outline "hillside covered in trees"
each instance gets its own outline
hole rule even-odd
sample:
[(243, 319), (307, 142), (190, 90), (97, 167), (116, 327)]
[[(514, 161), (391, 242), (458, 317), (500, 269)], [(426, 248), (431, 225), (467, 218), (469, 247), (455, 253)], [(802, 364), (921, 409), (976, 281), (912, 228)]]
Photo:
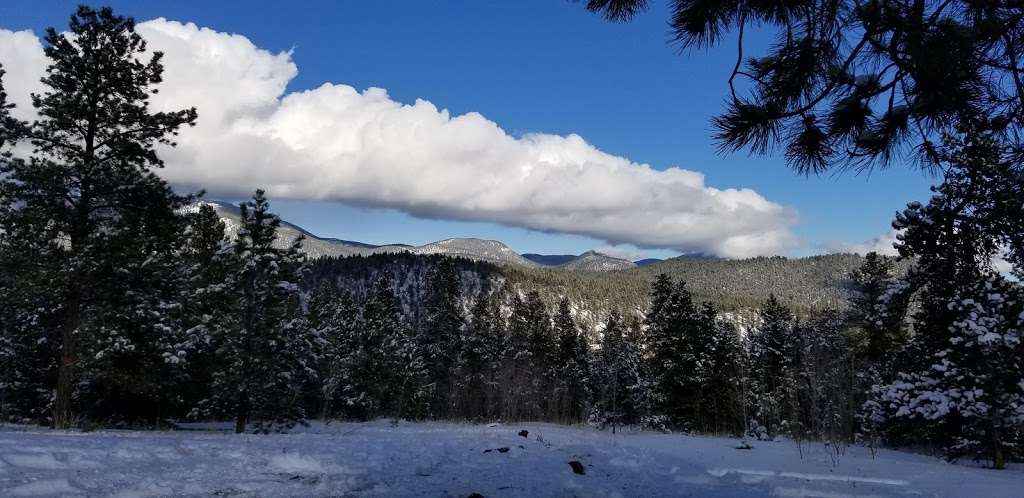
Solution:
[[(527, 268), (454, 258), (463, 282), (464, 309), (482, 293), (508, 295), (537, 291), (551, 310), (564, 297), (572, 304), (574, 318), (587, 330), (595, 330), (611, 310), (641, 315), (649, 304), (649, 289), (658, 274), (666, 274), (675, 279), (684, 280), (696, 300), (714, 304), (718, 310), (745, 326), (756, 319), (756, 312), (772, 294), (800, 316), (826, 310), (844, 311), (850, 307), (850, 298), (857, 292), (849, 274), (863, 263), (864, 257), (854, 254), (831, 254), (801, 258), (768, 257), (739, 260), (712, 258), (679, 257), (632, 269), (615, 271), (577, 271), (555, 268)], [(418, 305), (425, 292), (429, 270), (441, 257), (400, 253), (365, 256), (319, 258), (310, 261), (310, 286), (314, 287), (322, 281), (329, 281), (359, 297), (365, 296), (377, 277), (386, 272), (393, 276), (394, 290), (406, 315), (414, 319), (422, 313)], [(904, 272), (907, 265), (899, 262), (895, 271)]]

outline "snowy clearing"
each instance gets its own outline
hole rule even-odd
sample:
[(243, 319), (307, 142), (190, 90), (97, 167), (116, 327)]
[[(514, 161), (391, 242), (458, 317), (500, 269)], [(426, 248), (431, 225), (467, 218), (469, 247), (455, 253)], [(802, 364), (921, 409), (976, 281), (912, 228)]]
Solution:
[[(544, 424), (525, 424), (489, 426), (430, 423), (402, 423), (396, 427), (385, 421), (318, 425), (285, 434), (262, 436), (193, 431), (169, 432), (104, 431), (92, 433), (62, 432), (20, 427), (0, 428), (0, 496), (106, 496), (122, 498), (170, 496), (382, 496), (465, 497), (474, 492), (486, 497), (649, 497), (656, 496), (743, 497), (775, 496), (844, 498), (900, 496), (985, 497), (1024, 497), (1024, 470), (1020, 466), (1004, 471), (949, 464), (932, 457), (884, 450), (873, 460), (868, 449), (851, 446), (835, 465), (822, 443), (803, 444), (803, 458), (794, 442), (759, 442), (753, 450), (738, 450), (734, 439), (647, 433), (612, 433)], [(575, 475), (569, 461), (581, 461), (586, 474)], [(527, 439), (517, 434), (523, 429), (530, 431)]]

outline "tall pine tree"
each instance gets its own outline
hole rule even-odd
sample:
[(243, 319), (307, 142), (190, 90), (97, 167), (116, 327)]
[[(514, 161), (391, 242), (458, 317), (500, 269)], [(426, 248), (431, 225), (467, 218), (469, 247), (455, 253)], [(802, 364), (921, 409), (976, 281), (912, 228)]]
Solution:
[[(158, 224), (171, 218), (182, 201), (152, 172), (163, 165), (154, 148), (157, 144), (173, 145), (171, 139), (182, 125), (191, 125), (197, 117), (194, 109), (172, 112), (151, 112), (147, 102), (163, 72), (160, 52), (146, 55), (146, 42), (135, 32), (133, 19), (114, 15), (110, 8), (94, 9), (83, 6), (72, 16), (68, 30), (69, 36), (52, 28), (47, 30), (44, 51), (50, 63), (42, 80), (46, 91), (31, 98), (39, 117), (26, 132), (33, 148), (29, 157), (4, 162), (0, 172), (0, 206), (18, 205), (18, 209), (1, 209), (0, 230), (17, 241), (17, 250), (38, 252), (34, 272), (51, 274), (62, 320), (56, 341), (59, 355), (53, 422), (56, 427), (67, 428), (75, 421), (75, 394), (82, 358), (80, 343), (87, 340), (101, 321), (103, 302), (124, 283), (116, 278), (120, 254), (134, 237), (124, 232), (141, 229), (140, 238), (160, 237), (169, 232)], [(144, 313), (161, 311), (147, 308)], [(109, 337), (109, 330), (99, 333)]]

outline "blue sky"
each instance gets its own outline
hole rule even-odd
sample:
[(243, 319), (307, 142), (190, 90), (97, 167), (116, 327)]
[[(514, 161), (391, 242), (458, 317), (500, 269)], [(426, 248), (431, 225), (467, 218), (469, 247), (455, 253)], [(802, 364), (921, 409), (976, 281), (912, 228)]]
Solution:
[[(311, 90), (326, 82), (343, 83), (358, 88), (383, 87), (395, 101), (410, 103), (421, 97), (453, 113), (479, 112), (515, 137), (525, 133), (578, 134), (600, 150), (660, 169), (673, 165), (704, 173), (710, 187), (750, 187), (772, 201), (794, 208), (800, 218), (793, 231), (807, 244), (790, 254), (816, 253), (831, 242), (861, 242), (886, 232), (895, 211), (910, 200), (926, 198), (932, 179), (915, 170), (900, 166), (868, 174), (801, 178), (786, 167), (781, 156), (751, 157), (744, 152), (721, 155), (710, 140), (709, 118), (721, 109), (734, 53), (731, 41), (714, 50), (680, 53), (668, 43), (663, 2), (655, 1), (652, 10), (629, 24), (608, 23), (571, 1), (534, 0), (511, 2), (448, 1), (442, 2), (292, 2), (253, 0), (247, 2), (153, 1), (108, 1), (119, 12), (141, 21), (161, 17), (243, 35), (256, 45), (273, 52), (292, 50), (292, 59), (299, 68), (287, 91)], [(417, 219), (395, 210), (348, 207), (334, 202), (278, 201), (273, 204), (282, 216), (318, 234), (375, 243), (401, 242), (417, 244), (448, 237), (467, 236), (501, 239), (520, 252), (577, 253), (607, 244), (584, 236), (546, 233), (482, 222)], [(6, 0), (0, 7), (0, 27), (14, 30), (31, 29), (38, 34), (47, 26), (64, 27), (77, 1)], [(647, 250), (643, 255), (674, 255), (672, 250)], [(765, 35), (757, 32), (753, 43), (764, 43)]]

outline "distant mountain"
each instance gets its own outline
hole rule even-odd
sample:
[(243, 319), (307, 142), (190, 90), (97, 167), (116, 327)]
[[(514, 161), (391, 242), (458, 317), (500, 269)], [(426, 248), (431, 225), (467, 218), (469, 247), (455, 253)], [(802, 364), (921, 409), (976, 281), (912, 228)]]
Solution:
[(570, 254), (566, 255), (547, 255), (531, 253), (522, 254), (523, 257), (541, 265), (550, 266), (556, 266), (564, 264), (577, 258), (579, 256)]
[[(469, 238), (460, 238), (448, 239), (419, 246), (412, 246), (404, 244), (377, 245), (334, 238), (321, 238), (298, 226), (282, 220), (276, 243), (277, 247), (288, 247), (299, 235), (304, 236), (303, 249), (310, 257), (367, 255), (394, 253), (410, 253), (420, 255), (439, 254), (493, 263), (501, 265), (512, 265), (524, 267), (537, 267), (541, 265), (522, 256), (506, 245), (498, 241)], [(236, 237), (240, 227), (241, 215), (239, 206), (220, 201), (201, 201), (214, 207), (225, 224), (227, 234), (232, 238)], [(198, 209), (197, 204), (186, 208), (186, 211)]]
[(406, 249), (410, 252), (422, 255), (439, 254), (495, 263), (501, 265), (511, 265), (529, 267), (536, 267), (541, 265), (520, 255), (506, 245), (498, 241), (472, 238), (454, 238), (431, 243), (425, 245)]
[(573, 259), (558, 266), (563, 269), (589, 271), (608, 271), (630, 269), (638, 266), (634, 263), (627, 260), (613, 257), (593, 251), (588, 251)]
[[(303, 250), (311, 258), (327, 257), (368, 256), (378, 254), (408, 253), (418, 255), (431, 255), (438, 254), (503, 265), (527, 268), (558, 268), (575, 271), (603, 271), (622, 270), (660, 263), (672, 260), (646, 259), (633, 262), (593, 251), (589, 251), (579, 255), (545, 255), (532, 253), (520, 255), (500, 241), (471, 238), (452, 238), (417, 246), (402, 244), (379, 245), (336, 238), (320, 237), (295, 224), (282, 220), (276, 243), (278, 247), (288, 247), (299, 235), (304, 236)], [(237, 235), (241, 220), (239, 207), (223, 201), (205, 200), (200, 201), (215, 208), (226, 226), (227, 234), (233, 238)], [(687, 259), (710, 257), (702, 254), (691, 254), (678, 257)], [(198, 209), (198, 204), (186, 207), (186, 211)]]

